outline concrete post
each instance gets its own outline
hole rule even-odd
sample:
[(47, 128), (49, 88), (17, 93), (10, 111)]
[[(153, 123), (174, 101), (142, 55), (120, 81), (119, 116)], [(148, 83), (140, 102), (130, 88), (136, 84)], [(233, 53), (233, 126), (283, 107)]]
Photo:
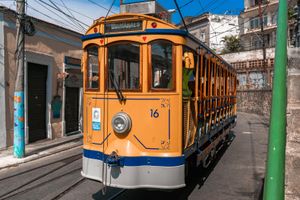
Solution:
[(24, 26), (25, 4), (25, 0), (17, 0), (17, 38), (16, 36), (17, 41), (16, 54), (17, 76), (15, 85), (14, 100), (14, 157), (21, 158), (25, 156), (25, 139), (24, 118), (25, 120), (24, 113), (24, 53), (25, 41)]

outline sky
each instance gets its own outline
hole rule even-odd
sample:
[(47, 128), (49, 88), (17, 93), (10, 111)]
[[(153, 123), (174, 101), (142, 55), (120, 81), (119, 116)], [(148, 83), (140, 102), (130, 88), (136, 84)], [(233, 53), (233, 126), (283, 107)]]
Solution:
[[(81, 33), (84, 33), (88, 26), (92, 24), (94, 20), (107, 15), (108, 10), (114, 0), (27, 0), (26, 13), (31, 16), (74, 30)], [(196, 16), (206, 12), (217, 14), (239, 14), (243, 10), (244, 0), (177, 0), (181, 11), (184, 17), (191, 16)], [(161, 5), (167, 9), (177, 9), (173, 0), (157, 0)], [(0, 5), (8, 7), (15, 10), (16, 6), (15, 0), (0, 0)], [(119, 11), (120, 0), (116, 0), (109, 15), (120, 12)], [(180, 14), (177, 12), (172, 15), (172, 21), (176, 24), (181, 22)], [(69, 16), (67, 16), (58, 11), (57, 10), (57, 6), (63, 12)], [(129, 1), (137, 1), (135, 0), (123, 0), (124, 2)]]

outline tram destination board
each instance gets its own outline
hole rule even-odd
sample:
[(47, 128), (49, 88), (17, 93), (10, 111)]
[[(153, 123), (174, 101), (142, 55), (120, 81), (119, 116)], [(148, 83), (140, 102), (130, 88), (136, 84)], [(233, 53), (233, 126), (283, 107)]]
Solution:
[(142, 30), (142, 21), (133, 21), (129, 22), (123, 22), (113, 23), (105, 24), (105, 32), (108, 33), (120, 32), (133, 31)]

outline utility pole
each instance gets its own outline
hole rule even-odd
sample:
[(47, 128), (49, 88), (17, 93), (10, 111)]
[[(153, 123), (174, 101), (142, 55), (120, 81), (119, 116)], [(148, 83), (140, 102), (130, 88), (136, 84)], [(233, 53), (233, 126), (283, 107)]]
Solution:
[(263, 57), (263, 68), (265, 76), (265, 82), (266, 80), (267, 71), (266, 68), (267, 68), (266, 63), (266, 48), (265, 44), (264, 29), (264, 23), (263, 19), (262, 6), (262, 0), (259, 0), (259, 16), (260, 20), (261, 32), (262, 45)]
[(25, 35), (24, 31), (25, 5), (25, 0), (17, 0), (16, 11), (17, 9), (16, 28), (17, 26), (16, 45), (17, 43), (16, 52), (16, 61), (17, 73), (15, 85), (14, 100), (14, 156), (17, 158), (21, 158), (25, 156), (25, 145), (24, 116), (24, 59)]
[(270, 123), (268, 145), (267, 163), (266, 170), (266, 175), (265, 179), (263, 199), (266, 200), (283, 200), (285, 195), (285, 157), (286, 135), (286, 117), (287, 97), (286, 78), (287, 74), (286, 70), (287, 62), (287, 30), (288, 26), (287, 1), (285, 0), (279, 0), (278, 21), (277, 27), (276, 42), (275, 56), (274, 77), (272, 95), (272, 106), (270, 119)]

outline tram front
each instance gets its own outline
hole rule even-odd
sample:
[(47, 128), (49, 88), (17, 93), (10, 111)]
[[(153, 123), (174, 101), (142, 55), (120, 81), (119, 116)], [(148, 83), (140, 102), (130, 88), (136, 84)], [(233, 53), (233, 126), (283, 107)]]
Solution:
[(184, 187), (184, 157), (182, 151), (182, 93), (181, 81), (182, 65), (182, 46), (184, 39), (181, 35), (177, 34), (173, 25), (149, 16), (128, 14), (124, 14), (100, 19), (94, 24), (83, 38), (83, 45), (84, 53), (83, 57), (84, 87), (84, 136), (83, 165), (82, 176), (100, 181), (109, 186), (125, 188), (177, 188)]

